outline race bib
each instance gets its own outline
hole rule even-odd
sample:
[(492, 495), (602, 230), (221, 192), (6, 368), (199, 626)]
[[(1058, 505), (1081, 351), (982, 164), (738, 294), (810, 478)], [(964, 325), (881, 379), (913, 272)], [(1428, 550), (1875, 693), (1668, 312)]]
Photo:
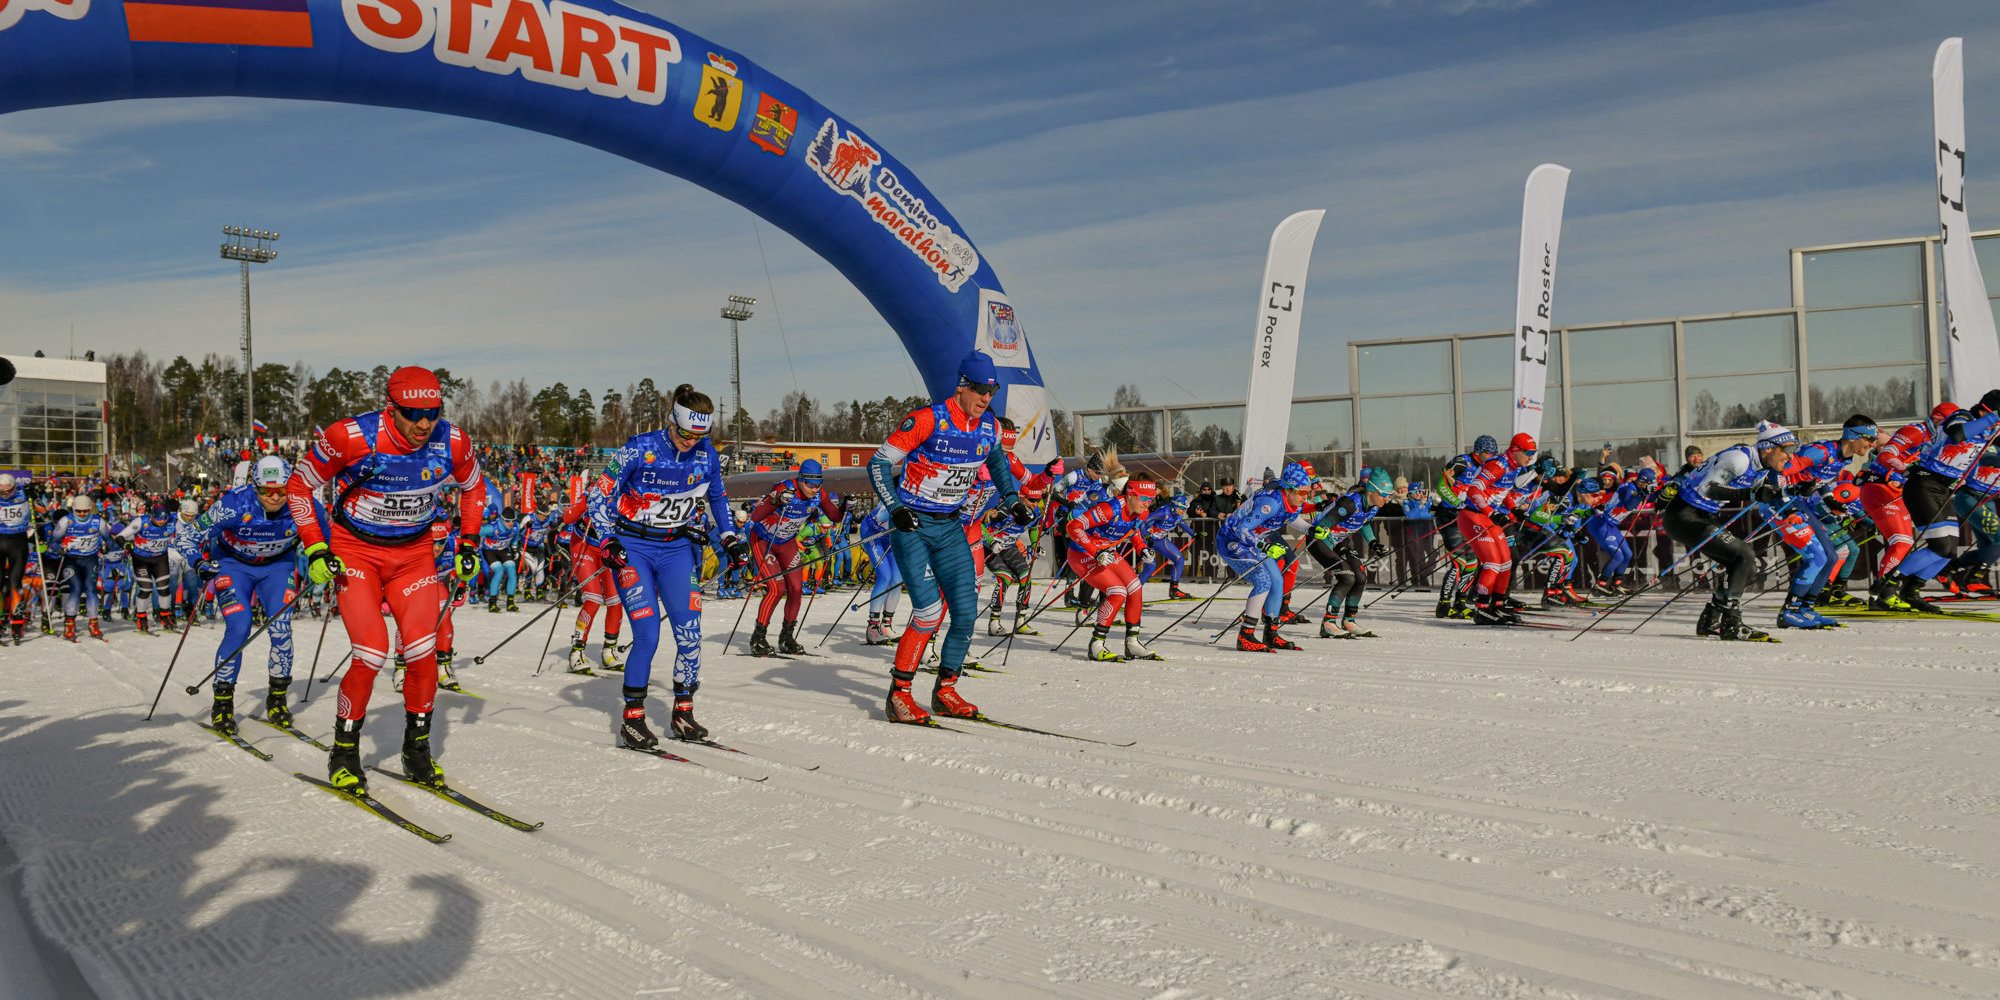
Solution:
[(679, 528), (691, 522), (698, 512), (704, 495), (708, 489), (708, 483), (698, 483), (682, 494), (666, 495), (648, 493), (635, 496), (628, 494), (624, 507), (628, 508), (625, 515), (628, 519), (650, 528), (665, 529)]
[(0, 526), (15, 527), (25, 526), (28, 520), (28, 505), (23, 503), (15, 505), (0, 506)]
[(377, 494), (358, 490), (350, 497), (346, 509), (350, 518), (364, 525), (403, 526), (420, 526), (430, 522), (435, 506), (434, 491)]
[(904, 488), (914, 496), (939, 506), (951, 506), (961, 503), (975, 484), (978, 471), (983, 462), (976, 462), (963, 465), (933, 465), (923, 469), (916, 468), (916, 463), (905, 464)]

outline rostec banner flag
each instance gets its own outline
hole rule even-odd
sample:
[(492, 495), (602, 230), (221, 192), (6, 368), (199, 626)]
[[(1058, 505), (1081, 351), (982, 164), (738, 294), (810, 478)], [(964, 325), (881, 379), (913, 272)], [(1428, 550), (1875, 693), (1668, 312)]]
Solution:
[(1965, 171), (1962, 39), (1950, 38), (1940, 45), (1934, 58), (1933, 77), (1935, 148), (1945, 308), (1949, 332), (1950, 398), (1967, 406), (1988, 390), (2000, 386), (2000, 341), (1970, 235), (1969, 219), (1965, 206)]
[(1525, 189), (1520, 241), (1517, 291), (1513, 433), (1526, 432), (1540, 442), (1546, 384), (1553, 292), (1562, 218), (1569, 170), (1557, 164), (1542, 164), (1530, 173)]
[(1263, 281), (1260, 286), (1243, 431), (1239, 482), (1261, 478), (1264, 468), (1281, 469), (1288, 432), (1299, 331), (1311, 251), (1325, 210), (1308, 210), (1291, 215), (1277, 226), (1271, 238)]
[(533, 473), (523, 473), (521, 477), (521, 510), (526, 513), (532, 514), (537, 512), (535, 483), (537, 476)]

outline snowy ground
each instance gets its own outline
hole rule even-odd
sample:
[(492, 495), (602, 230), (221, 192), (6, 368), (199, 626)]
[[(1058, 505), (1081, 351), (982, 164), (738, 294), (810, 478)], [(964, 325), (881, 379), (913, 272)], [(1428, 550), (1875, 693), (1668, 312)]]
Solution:
[[(254, 722), (244, 732), (277, 761), (262, 763), (193, 726), (206, 701), (178, 691), (207, 667), (218, 632), (196, 629), (158, 722), (140, 723), (173, 642), (115, 631), (108, 645), (37, 640), (0, 651), (0, 833), (20, 861), (21, 909), (101, 997), (1039, 997), (1144, 998), (1411, 997), (1907, 998), (2000, 996), (2000, 625), (1900, 621), (1732, 646), (1688, 636), (1693, 608), (1671, 612), (1638, 636), (1490, 630), (1432, 620), (1422, 595), (1377, 606), (1375, 641), (1310, 641), (1304, 653), (1245, 655), (1187, 628), (1157, 644), (1169, 663), (1092, 665), (1044, 640), (1017, 645), (1004, 676), (967, 680), (968, 695), (994, 717), (1139, 743), (1123, 750), (971, 726), (970, 735), (895, 727), (880, 721), (887, 658), (860, 644), (854, 615), (816, 657), (785, 661), (719, 655), (738, 603), (713, 602), (700, 713), (720, 738), (765, 753), (766, 783), (608, 749), (618, 680), (531, 673), (541, 627), (464, 676), (487, 700), (440, 695), (443, 759), (456, 782), (548, 827), (526, 835), (378, 778), (380, 796), (455, 840), (434, 847), (290, 778), (293, 769), (323, 775), (323, 756)], [(401, 718), (385, 679), (363, 747), (376, 760), (395, 752)], [(477, 653), (527, 617), (462, 611), (459, 650)], [(329, 732), (333, 696), (321, 685), (301, 714), (308, 732)], [(34, 959), (17, 929), (0, 952), (0, 971)], [(298, 630), (308, 659), (317, 626)]]

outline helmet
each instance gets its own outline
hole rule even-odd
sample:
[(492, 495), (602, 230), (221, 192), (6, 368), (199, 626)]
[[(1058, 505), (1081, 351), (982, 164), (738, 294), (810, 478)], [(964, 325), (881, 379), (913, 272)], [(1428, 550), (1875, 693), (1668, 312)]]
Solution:
[(1183, 492), (1174, 495), (1171, 500), (1174, 507), (1181, 510), (1187, 509), (1191, 505), (1192, 497), (1188, 494)]
[(72, 496), (69, 502), (70, 507), (75, 510), (81, 512), (86, 512), (93, 509), (94, 504), (89, 496), (79, 493)]
[(1930, 421), (1941, 423), (1960, 410), (1958, 404), (1947, 401), (1939, 403), (1930, 411)]
[(179, 511), (182, 515), (190, 517), (196, 516), (199, 512), (199, 507), (196, 501), (189, 499), (183, 499), (179, 505)]
[(823, 481), (823, 468), (820, 462), (814, 459), (806, 459), (800, 466), (798, 479), (805, 484), (817, 486)]
[(1293, 490), (1309, 489), (1313, 482), (1313, 478), (1299, 463), (1288, 463), (1282, 475), (1277, 478), (1277, 485), (1284, 489)]
[(1491, 435), (1481, 434), (1475, 440), (1471, 449), (1473, 453), (1490, 454), (1496, 454), (1499, 450), (1496, 439)]
[(291, 475), (291, 467), (283, 458), (275, 455), (267, 455), (258, 460), (251, 475), (251, 481), (259, 490), (284, 487)]
[(162, 520), (172, 517), (172, 509), (163, 501), (156, 501), (148, 506), (147, 515), (149, 519)]
[(1797, 444), (1797, 438), (1793, 433), (1782, 425), (1771, 421), (1761, 421), (1757, 427), (1756, 447), (1761, 450), (1776, 447), (1783, 448)]
[(1642, 467), (1638, 472), (1638, 478), (1641, 483), (1651, 485), (1656, 479), (1656, 473), (1651, 467)]
[(1517, 433), (1510, 439), (1509, 449), (1516, 450), (1532, 454), (1538, 450), (1538, 446), (1534, 437), (1524, 432)]
[(1388, 495), (1394, 492), (1393, 480), (1385, 468), (1376, 468), (1369, 473), (1364, 481), (1366, 488), (1370, 492), (1382, 495)]

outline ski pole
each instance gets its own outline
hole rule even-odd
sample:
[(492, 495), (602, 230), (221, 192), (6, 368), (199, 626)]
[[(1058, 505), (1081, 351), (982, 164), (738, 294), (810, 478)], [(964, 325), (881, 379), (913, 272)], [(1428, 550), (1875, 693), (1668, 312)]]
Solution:
[(1747, 506), (1742, 510), (1732, 516), (1666, 569), (1656, 575), (1653, 581), (1641, 587), (1602, 613), (1595, 616), (1592, 621), (1572, 635), (1568, 641), (1572, 641), (1584, 634), (1609, 617), (1611, 612), (1618, 610), (1641, 594), (1657, 585), (1659, 581), (1672, 572), (1684, 562), (1693, 558), (1703, 546), (1718, 536), (1737, 520), (1749, 512), (1751, 506)]
[[(824, 634), (815, 648), (822, 647), (847, 611), (853, 610), (856, 605), (851, 606), (846, 602), (842, 602), (843, 607)], [(871, 584), (863, 583), (855, 589), (854, 593), (858, 596), (862, 591), (868, 589)]]
[[(482, 664), (500, 649), (531, 627), (543, 617), (563, 605), (550, 605), (482, 655), (474, 657), (472, 662), (476, 665)], [(577, 592), (592, 579), (611, 568), (607, 565), (601, 567), (584, 580), (573, 586), (561, 599), (565, 603), (569, 595)]]
[[(1029, 617), (1017, 624), (1025, 625), (1031, 622), (1074, 588), (1081, 579), (1073, 578), (1068, 586), (1063, 587), (1058, 593), (1051, 582), (1051, 592)], [(1016, 633), (1011, 631), (1009, 635), (991, 646), (982, 657), (990, 656), (992, 652), (1010, 643)]]
[[(1681, 588), (1645, 618), (1632, 627), (1629, 633), (1635, 633), (1646, 624), (1658, 617), (1666, 608), (1700, 584), (1691, 581), (1688, 586)], [(1743, 541), (1747, 544), (1754, 539), (1762, 537), (1773, 529), (1764, 529), (1754, 533)], [(1762, 570), (1762, 560), (1759, 560), (1759, 569)], [(1766, 588), (1766, 593), (1771, 588)]]
[(337, 612), (337, 590), (340, 577), (336, 578), (334, 589), (336, 599), (329, 602), (324, 615), (322, 628), (308, 672), (308, 682), (299, 704), (304, 705), (309, 701), (311, 688), (316, 675), (317, 662), (323, 649), (324, 640), (331, 620)]
[(194, 616), (190, 615), (188, 622), (184, 625), (183, 632), (168, 666), (164, 674), (158, 691), (146, 717), (144, 721), (150, 721), (164, 692), (174, 667), (194, 624)]
[[(534, 676), (538, 676), (545, 665), (548, 651), (552, 648), (553, 638), (559, 627), (561, 618), (559, 614), (551, 623), (551, 628), (542, 653), (538, 659)], [(559, 599), (555, 606), (555, 610), (560, 611), (566, 608), (566, 600)]]
[(289, 613), (303, 594), (300, 590), (275, 613), (267, 614), (265, 623), (249, 635), (233, 650), (227, 655), (218, 657), (215, 666), (202, 678), (185, 689), (188, 695), (198, 694), (201, 685), (217, 674), (221, 666), (242, 653), (252, 641), (269, 629), (276, 620)]

